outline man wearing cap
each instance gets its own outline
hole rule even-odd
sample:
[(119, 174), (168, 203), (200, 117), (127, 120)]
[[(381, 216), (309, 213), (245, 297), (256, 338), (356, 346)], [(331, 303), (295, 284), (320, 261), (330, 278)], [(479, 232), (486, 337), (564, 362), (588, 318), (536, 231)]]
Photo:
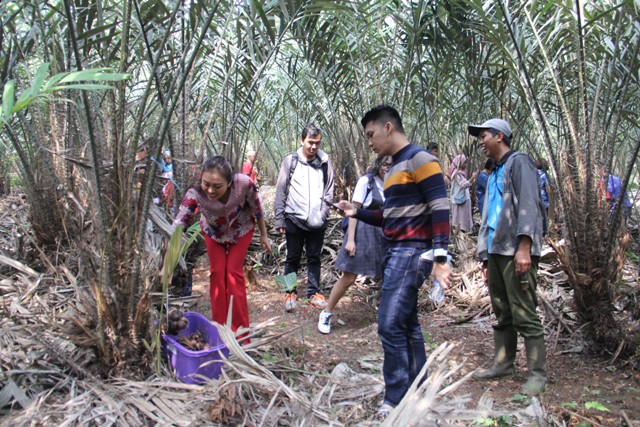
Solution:
[(478, 253), (483, 263), (483, 274), (487, 283), (494, 313), (498, 322), (494, 325), (495, 361), (490, 368), (476, 370), (474, 377), (480, 379), (488, 379), (515, 374), (514, 363), (516, 356), (518, 332), (524, 338), (529, 372), (527, 383), (522, 387), (522, 394), (539, 395), (544, 389), (546, 381), (546, 356), (543, 326), (536, 312), (537, 301), (536, 292), (536, 272), (541, 251), (544, 209), (539, 192), (537, 171), (533, 162), (527, 155), (510, 149), (512, 133), (510, 125), (504, 120), (495, 117), (479, 125), (468, 125), (468, 133), (479, 138), (479, 144), (485, 155), (495, 161), (495, 166), (488, 180), (481, 225), (478, 238)]

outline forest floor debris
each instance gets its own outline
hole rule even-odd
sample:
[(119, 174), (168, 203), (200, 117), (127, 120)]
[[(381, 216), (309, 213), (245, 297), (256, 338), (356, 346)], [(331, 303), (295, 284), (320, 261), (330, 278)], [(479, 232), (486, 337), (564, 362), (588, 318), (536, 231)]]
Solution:
[[(360, 278), (338, 306), (332, 334), (322, 335), (316, 330), (318, 310), (304, 304), (291, 314), (284, 311), (283, 299), (273, 277), (280, 269), (278, 256), (267, 260), (255, 250), (250, 253), (252, 269), (249, 292), (250, 316), (254, 326), (251, 345), (240, 347), (227, 336), (233, 355), (221, 378), (203, 386), (176, 383), (166, 367), (159, 377), (142, 370), (132, 370), (127, 378), (115, 378), (102, 368), (94, 351), (75, 343), (59, 329), (68, 306), (82, 296), (71, 274), (63, 268), (50, 269), (48, 260), (30, 244), (24, 212), (20, 213), (21, 198), (1, 201), (12, 204), (11, 209), (0, 209), (0, 276), (0, 426), (55, 425), (143, 425), (156, 424), (191, 425), (226, 424), (271, 425), (379, 425), (374, 413), (382, 398), (382, 350), (377, 336), (376, 309), (380, 283)], [(572, 292), (550, 251), (540, 263), (540, 312), (544, 319), (549, 355), (549, 385), (540, 399), (521, 396), (518, 390), (527, 377), (523, 349), (519, 347), (516, 377), (481, 383), (467, 377), (478, 366), (490, 364), (493, 352), (490, 305), (477, 262), (472, 257), (473, 240), (463, 235), (458, 244), (468, 252), (457, 253), (455, 281), (443, 304), (436, 307), (428, 301), (426, 286), (422, 288), (420, 317), (432, 364), (432, 378), (416, 395), (424, 408), (425, 396), (435, 397), (420, 425), (434, 425), (434, 417), (447, 418), (452, 425), (625, 425), (640, 426), (640, 376), (635, 358), (621, 363), (585, 354), (587, 349), (571, 302)], [(620, 316), (629, 316), (629, 328), (637, 328), (632, 315), (639, 289), (637, 263), (627, 263), (616, 301)], [(195, 268), (190, 309), (210, 316), (207, 260), (204, 256)], [(331, 266), (341, 238), (329, 237), (323, 266)], [(323, 268), (323, 283), (329, 287), (338, 278), (333, 268)], [(402, 423), (406, 412), (399, 409), (387, 423)], [(416, 414), (416, 409), (408, 398), (404, 410)], [(220, 333), (231, 334), (225, 327)]]

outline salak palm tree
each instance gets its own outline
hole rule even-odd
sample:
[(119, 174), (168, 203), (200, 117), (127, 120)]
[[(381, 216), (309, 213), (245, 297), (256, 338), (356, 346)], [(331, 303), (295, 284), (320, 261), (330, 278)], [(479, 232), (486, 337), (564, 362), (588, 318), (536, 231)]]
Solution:
[(466, 135), (466, 124), (497, 115), (510, 119), (517, 131), (517, 148), (549, 157), (565, 220), (563, 234), (568, 243), (563, 258), (582, 318), (598, 343), (629, 344), (613, 315), (612, 297), (618, 269), (613, 266), (625, 247), (619, 243), (619, 211), (612, 215), (597, 201), (598, 163), (630, 180), (637, 156), (638, 124), (632, 112), (638, 104), (638, 32), (636, 4), (629, 0), (613, 5), (603, 1), (566, 3), (525, 1), (429, 0), (330, 1), (322, 0), (232, 1), (200, 2), (149, 0), (79, 2), (68, 0), (56, 5), (28, 0), (3, 5), (0, 32), (0, 69), (3, 87), (12, 78), (19, 93), (29, 86), (38, 64), (50, 62), (52, 74), (102, 66), (132, 77), (107, 92), (63, 93), (72, 103), (53, 100), (28, 107), (0, 136), (1, 142), (19, 154), (22, 177), (35, 188), (59, 188), (63, 191), (32, 198), (35, 229), (68, 230), (55, 239), (82, 250), (83, 286), (92, 289), (86, 310), (94, 314), (76, 325), (109, 365), (120, 366), (144, 352), (143, 340), (150, 338), (150, 290), (157, 286), (160, 258), (144, 244), (157, 167), (150, 162), (138, 197), (133, 197), (136, 148), (147, 141), (151, 154), (158, 158), (163, 148), (171, 148), (176, 159), (177, 200), (193, 179), (191, 167), (210, 153), (226, 154), (237, 167), (250, 140), (260, 156), (263, 171), (276, 174), (282, 156), (296, 147), (301, 127), (313, 120), (326, 131), (325, 146), (347, 188), (372, 159), (358, 123), (361, 114), (375, 104), (386, 103), (399, 107), (411, 140), (423, 145), (432, 141), (440, 143), (444, 154), (466, 151), (477, 159), (475, 143)]

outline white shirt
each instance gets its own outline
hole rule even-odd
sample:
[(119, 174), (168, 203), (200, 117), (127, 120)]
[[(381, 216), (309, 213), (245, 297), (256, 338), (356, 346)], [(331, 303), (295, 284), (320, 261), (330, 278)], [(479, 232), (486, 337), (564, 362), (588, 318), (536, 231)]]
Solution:
[[(373, 199), (373, 189), (367, 194), (367, 189), (369, 178), (366, 174), (359, 179), (357, 183), (352, 197), (352, 201), (361, 203), (363, 208), (368, 207), (372, 203)], [(374, 180), (375, 184), (382, 199), (384, 202), (384, 184), (382, 179), (377, 175), (375, 175)]]

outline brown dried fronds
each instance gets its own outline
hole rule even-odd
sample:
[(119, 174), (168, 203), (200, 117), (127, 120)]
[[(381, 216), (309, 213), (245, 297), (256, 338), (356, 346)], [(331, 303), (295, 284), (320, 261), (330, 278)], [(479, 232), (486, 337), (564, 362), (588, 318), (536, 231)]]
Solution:
[(243, 384), (232, 384), (218, 392), (217, 398), (211, 404), (207, 410), (210, 420), (215, 423), (219, 423), (223, 425), (238, 425), (244, 417), (244, 413), (243, 404), (246, 398), (243, 394)]

